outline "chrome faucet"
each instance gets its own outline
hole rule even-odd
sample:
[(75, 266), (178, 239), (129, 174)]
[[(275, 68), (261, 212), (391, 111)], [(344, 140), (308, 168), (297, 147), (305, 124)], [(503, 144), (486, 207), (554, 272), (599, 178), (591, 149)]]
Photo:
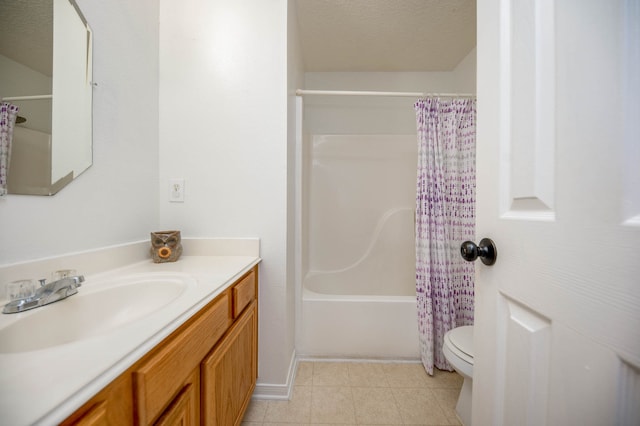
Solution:
[(77, 289), (84, 280), (84, 276), (80, 275), (78, 276), (72, 276), (63, 278), (50, 283), (45, 283), (45, 280), (40, 280), (41, 287), (37, 289), (34, 295), (24, 298), (11, 301), (4, 306), (3, 313), (17, 313), (43, 306), (66, 298), (77, 293)]

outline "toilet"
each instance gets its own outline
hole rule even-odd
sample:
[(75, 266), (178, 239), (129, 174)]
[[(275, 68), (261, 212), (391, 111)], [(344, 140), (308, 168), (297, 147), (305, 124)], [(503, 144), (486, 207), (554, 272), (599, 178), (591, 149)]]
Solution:
[(456, 407), (456, 412), (460, 420), (464, 426), (471, 426), (473, 363), (474, 365), (473, 351), (473, 326), (460, 326), (449, 331), (444, 335), (443, 353), (446, 359), (449, 363), (464, 379)]

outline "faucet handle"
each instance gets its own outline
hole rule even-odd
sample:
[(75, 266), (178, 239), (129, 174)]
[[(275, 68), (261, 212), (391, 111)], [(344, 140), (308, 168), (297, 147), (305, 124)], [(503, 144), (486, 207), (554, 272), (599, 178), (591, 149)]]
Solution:
[(77, 275), (75, 269), (61, 269), (63, 270), (58, 270), (53, 272), (51, 275), (52, 275), (52, 279), (55, 281), (65, 278), (69, 278), (73, 277)]
[(83, 275), (79, 275), (74, 277), (74, 282), (76, 287), (80, 287), (85, 280), (85, 279)]

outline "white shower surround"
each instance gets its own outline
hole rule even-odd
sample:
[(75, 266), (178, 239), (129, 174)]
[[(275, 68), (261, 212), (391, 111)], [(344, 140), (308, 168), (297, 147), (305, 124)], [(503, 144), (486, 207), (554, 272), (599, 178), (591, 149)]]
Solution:
[[(412, 212), (415, 206), (415, 175), (417, 163), (417, 143), (414, 101), (408, 98), (351, 97), (347, 96), (310, 96), (303, 99), (298, 96), (297, 113), (299, 184), (297, 189), (299, 238), (297, 248), (297, 272), (296, 351), (298, 356), (344, 358), (390, 359), (419, 359), (415, 287), (415, 270), (414, 257), (404, 273), (411, 275), (411, 295), (407, 295), (408, 284), (396, 291), (393, 286), (402, 281), (379, 272), (361, 272), (367, 263), (377, 263), (383, 255), (382, 245), (376, 248), (371, 237), (384, 214), (396, 209), (411, 208), (410, 228), (411, 256), (415, 256)], [(359, 209), (355, 220), (339, 226), (341, 245), (332, 240), (332, 233), (314, 231), (314, 215), (327, 222), (335, 221), (336, 200), (324, 198), (324, 203), (314, 201), (312, 174), (314, 135), (340, 135), (388, 137), (395, 135), (406, 139), (407, 147), (416, 148), (415, 161), (407, 162), (400, 172), (412, 172), (412, 177), (396, 187), (395, 197), (408, 190), (401, 203), (392, 202), (371, 215), (371, 202), (352, 202), (352, 210)], [(305, 72), (303, 89), (365, 91), (436, 92), (475, 93), (476, 53), (475, 49), (451, 72)], [(332, 178), (347, 185), (353, 183), (353, 175), (345, 172)], [(393, 174), (373, 167), (375, 179)], [(391, 180), (381, 179), (382, 188), (392, 187)], [(376, 286), (371, 285), (368, 275), (376, 276)], [(367, 282), (366, 291), (358, 288)], [(395, 219), (402, 220), (401, 212)], [(366, 186), (359, 181), (360, 189)], [(349, 155), (356, 157), (356, 150)]]
[(311, 145), (308, 178), (308, 270), (303, 280), (301, 326), (297, 350), (301, 356), (345, 358), (390, 359), (415, 359), (419, 356), (415, 286), (414, 213), (417, 152), (415, 135), (315, 135), (310, 137)]

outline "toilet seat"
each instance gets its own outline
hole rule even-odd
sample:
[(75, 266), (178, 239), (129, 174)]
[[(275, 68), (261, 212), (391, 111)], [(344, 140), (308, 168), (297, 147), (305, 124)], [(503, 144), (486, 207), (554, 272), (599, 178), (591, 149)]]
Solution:
[(471, 363), (473, 363), (473, 326), (463, 326), (452, 329), (448, 333), (449, 339), (452, 344), (456, 348), (464, 354), (471, 358)]
[(451, 330), (446, 333), (444, 340), (443, 351), (447, 360), (458, 372), (472, 377), (474, 361), (473, 354), (473, 326), (462, 326)]

